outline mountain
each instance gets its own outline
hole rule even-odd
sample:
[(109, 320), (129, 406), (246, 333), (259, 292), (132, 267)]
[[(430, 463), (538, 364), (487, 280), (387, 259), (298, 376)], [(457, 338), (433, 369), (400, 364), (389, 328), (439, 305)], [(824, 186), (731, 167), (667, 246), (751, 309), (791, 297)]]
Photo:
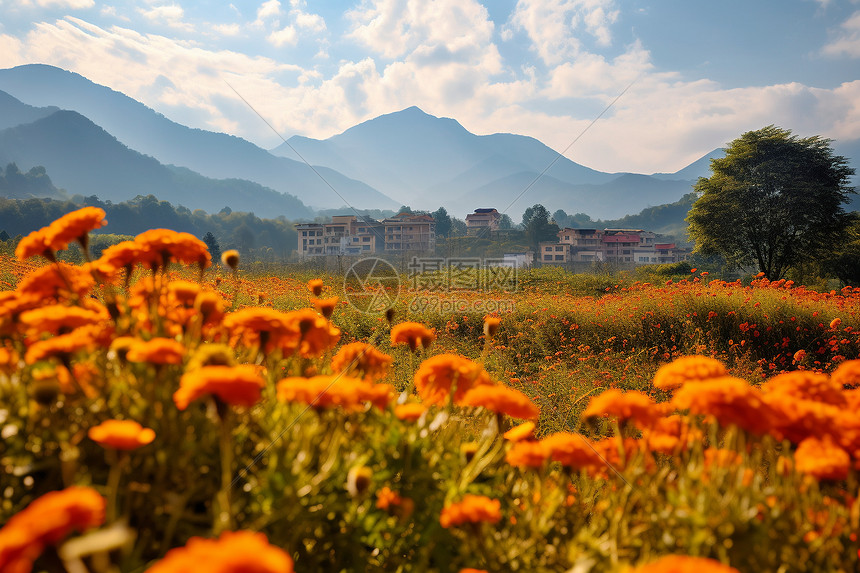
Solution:
[(720, 158), (725, 157), (725, 149), (721, 148), (717, 148), (680, 170), (674, 173), (654, 173), (651, 177), (664, 180), (682, 180), (695, 182), (701, 177), (708, 177), (711, 175), (710, 166), (711, 159)]
[(453, 119), (432, 116), (413, 106), (398, 112), (383, 115), (355, 126), (324, 141), (295, 135), (271, 153), (297, 159), (297, 153), (313, 164), (324, 165), (347, 175), (364, 181), (385, 193), (417, 208), (430, 209), (443, 205), (449, 210), (469, 212), (486, 199), (495, 204), (513, 200), (522, 188), (498, 189), (485, 198), (474, 196), (478, 189), (512, 175), (532, 173), (534, 178), (552, 164), (545, 174), (563, 183), (571, 184), (608, 182), (617, 176), (593, 170), (570, 161), (534, 138), (510, 134), (474, 135)]
[(4, 129), (18, 125), (32, 122), (47, 116), (59, 109), (55, 107), (39, 108), (25, 104), (5, 92), (0, 91), (0, 129)]
[(177, 124), (132, 98), (91, 81), (77, 74), (47, 65), (25, 65), (0, 71), (0, 88), (20, 100), (36, 106), (54, 105), (82, 114), (107, 131), (128, 147), (165, 163), (186, 167), (205, 176), (220, 179), (233, 178), (246, 179), (280, 192), (294, 195), (307, 205), (336, 208), (349, 204), (364, 208), (381, 208), (396, 209), (400, 204), (366, 184), (347, 177), (324, 166), (316, 169), (319, 175), (302, 162), (275, 156), (243, 139), (225, 134), (190, 128)]
[(55, 182), (69, 193), (87, 196), (95, 195), (104, 200), (118, 202), (131, 199), (138, 195), (152, 194), (189, 208), (216, 212), (226, 206), (236, 210), (257, 212), (269, 217), (283, 215), (290, 219), (312, 217), (313, 213), (295, 197), (286, 195), (252, 182), (237, 180), (213, 180), (188, 170), (163, 165), (155, 159), (128, 148), (100, 127), (76, 112), (60, 110), (34, 122), (0, 130), (0, 162), (14, 162), (23, 170), (37, 165), (44, 166)]

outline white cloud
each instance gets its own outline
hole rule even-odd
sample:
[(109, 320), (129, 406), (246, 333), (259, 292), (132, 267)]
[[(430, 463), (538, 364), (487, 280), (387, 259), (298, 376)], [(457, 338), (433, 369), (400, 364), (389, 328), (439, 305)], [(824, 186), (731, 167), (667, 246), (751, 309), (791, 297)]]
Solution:
[(595, 39), (599, 45), (609, 45), (611, 41), (610, 25), (616, 21), (619, 12), (613, 8), (615, 0), (519, 0), (509, 23), (513, 29), (525, 31), (532, 43), (532, 47), (546, 64), (554, 65), (579, 54), (582, 49), (581, 35), (583, 30)]
[(236, 23), (232, 23), (228, 24), (216, 24), (212, 25), (212, 30), (217, 34), (222, 36), (226, 36), (230, 37), (239, 35), (241, 31), (241, 26)]
[(138, 8), (138, 12), (148, 20), (154, 23), (159, 24), (166, 25), (173, 28), (189, 31), (193, 31), (193, 26), (187, 23), (183, 22), (184, 12), (183, 8), (175, 4), (170, 5), (163, 5), (155, 6), (149, 9)]
[(855, 11), (840, 27), (835, 39), (826, 45), (822, 50), (825, 55), (838, 56), (844, 55), (853, 58), (860, 58), (860, 11)]
[(295, 10), (290, 12), (294, 18), (297, 26), (301, 28), (310, 30), (314, 32), (321, 32), (326, 30), (326, 25), (324, 19), (317, 14), (306, 13), (299, 10)]
[(417, 0), (377, 0), (363, 4), (346, 15), (354, 24), (349, 36), (387, 60), (412, 55), (425, 58), (430, 57), (451, 61), (468, 61), (481, 60), (487, 53), (497, 51), (491, 40), (494, 26), (485, 7), (475, 0), (440, 0), (430, 3)]
[(28, 61), (23, 57), (24, 45), (18, 38), (8, 35), (0, 34), (0, 65), (5, 68), (24, 64)]
[(285, 45), (295, 45), (298, 39), (296, 29), (291, 25), (271, 33), (267, 38), (268, 41), (277, 47), (281, 47)]
[[(42, 7), (62, 8), (69, 9), (84, 9), (93, 7), (95, 4), (94, 0), (36, 0), (36, 4)], [(26, 4), (29, 2), (23, 2)]]
[(257, 18), (259, 22), (270, 18), (274, 18), (280, 15), (280, 2), (277, 0), (268, 0), (261, 4), (257, 11)]
[(653, 68), (649, 52), (643, 49), (638, 40), (622, 54), (608, 62), (603, 56), (590, 53), (583, 53), (574, 60), (562, 63), (549, 71), (549, 85), (546, 91), (546, 96), (555, 99), (569, 97), (585, 97), (597, 94), (620, 93), (625, 87)]

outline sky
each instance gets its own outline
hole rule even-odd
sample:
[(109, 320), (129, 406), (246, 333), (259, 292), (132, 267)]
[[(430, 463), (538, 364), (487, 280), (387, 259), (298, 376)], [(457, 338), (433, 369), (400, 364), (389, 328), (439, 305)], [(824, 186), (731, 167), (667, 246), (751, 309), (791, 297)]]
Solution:
[(182, 125), (236, 134), (270, 150), (294, 134), (324, 139), (374, 117), (415, 105), (434, 116), (454, 118), (474, 134), (515, 133), (534, 137), (578, 163), (607, 172), (673, 172), (748, 131), (774, 124), (803, 136), (819, 134), (843, 142), (860, 139), (860, 0), (722, 0), (715, 2), (680, 0), (262, 0), (230, 2), (145, 0), (98, 2), (91, 0), (0, 0), (0, 69), (36, 62), (65, 68), (135, 98)]

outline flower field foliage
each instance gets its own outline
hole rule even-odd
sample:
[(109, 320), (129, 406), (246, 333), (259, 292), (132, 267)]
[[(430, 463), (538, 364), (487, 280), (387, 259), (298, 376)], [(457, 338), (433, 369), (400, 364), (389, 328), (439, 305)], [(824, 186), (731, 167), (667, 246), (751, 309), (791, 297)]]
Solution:
[(224, 252), (221, 266), (213, 265), (204, 243), (185, 233), (153, 229), (104, 250), (100, 258), (72, 266), (56, 255), (76, 241), (87, 254), (87, 233), (104, 224), (104, 212), (88, 206), (22, 239), (13, 257), (0, 260), (0, 572), (92, 572), (484, 571), (669, 572), (857, 571), (860, 566), (858, 475), (860, 468), (860, 290), (816, 292), (788, 282), (711, 280), (704, 271), (657, 282), (621, 276), (577, 278), (542, 270), (523, 275), (513, 312), (501, 316), (408, 314), (408, 290), (385, 315), (362, 314), (345, 303), (342, 278), (304, 273), (245, 274), (236, 252)]

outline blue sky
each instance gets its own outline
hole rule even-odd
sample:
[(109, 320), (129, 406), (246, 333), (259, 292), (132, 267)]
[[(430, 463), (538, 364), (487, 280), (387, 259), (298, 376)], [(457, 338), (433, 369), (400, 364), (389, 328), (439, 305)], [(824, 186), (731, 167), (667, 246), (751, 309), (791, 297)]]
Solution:
[(92, 0), (0, 0), (0, 69), (28, 63), (46, 63), (72, 70), (139, 100), (181, 124), (236, 134), (269, 149), (281, 141), (230, 89), (228, 82), (286, 138), (295, 133), (323, 139), (373, 117), (415, 105), (436, 116), (453, 117), (474, 133), (510, 132), (533, 136), (561, 152), (628, 86), (632, 87), (565, 155), (576, 162), (601, 170), (641, 172), (674, 171), (747, 131), (773, 123), (802, 135), (820, 134), (842, 141), (860, 140), (860, 0), (723, 0), (711, 3), (683, 0), (388, 0), (338, 1), (266, 0), (224, 2), (145, 0), (103, 3)]

